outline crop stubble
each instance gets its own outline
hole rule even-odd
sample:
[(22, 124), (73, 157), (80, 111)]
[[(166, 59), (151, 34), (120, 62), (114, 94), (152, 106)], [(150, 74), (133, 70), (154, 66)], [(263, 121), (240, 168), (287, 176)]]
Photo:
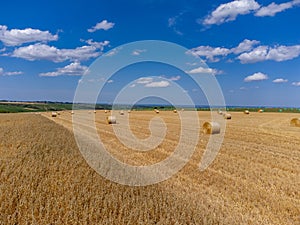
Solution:
[[(45, 112), (44, 116), (31, 114), (0, 115), (0, 125), (1, 129), (0, 144), (0, 224), (118, 224), (190, 224), (296, 224), (300, 222), (300, 189), (300, 130), (294, 127), (289, 127), (290, 114), (265, 113), (261, 114), (252, 113), (246, 116), (242, 113), (232, 113), (233, 119), (227, 123), (226, 135), (221, 149), (213, 164), (203, 172), (197, 170), (209, 136), (200, 134), (199, 141), (194, 154), (189, 163), (177, 174), (170, 179), (161, 183), (145, 187), (131, 187), (115, 184), (103, 178), (91, 169), (80, 154), (73, 136), (70, 112), (63, 112), (58, 118), (51, 118), (51, 114)], [(100, 110), (95, 114), (98, 133), (108, 150), (118, 159), (134, 165), (145, 165), (157, 162), (169, 156), (178, 142), (180, 131), (178, 115), (171, 112), (162, 112), (157, 115), (152, 112), (131, 112), (130, 117), (131, 130), (138, 138), (146, 138), (150, 133), (148, 128), (149, 120), (155, 115), (163, 118), (168, 128), (166, 138), (155, 150), (145, 153), (137, 153), (119, 143), (113, 132), (112, 126), (105, 123), (106, 114)], [(211, 118), (207, 112), (199, 112), (200, 123)]]

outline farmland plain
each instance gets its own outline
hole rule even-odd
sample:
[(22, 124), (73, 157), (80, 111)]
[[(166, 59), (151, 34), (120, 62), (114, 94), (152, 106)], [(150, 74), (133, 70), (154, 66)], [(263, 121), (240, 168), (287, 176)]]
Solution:
[[(231, 112), (233, 120), (228, 120), (225, 136), (222, 146), (215, 160), (205, 171), (199, 171), (199, 165), (210, 136), (199, 133), (199, 140), (192, 158), (182, 170), (169, 179), (160, 183), (143, 187), (131, 187), (114, 183), (102, 177), (89, 167), (78, 148), (73, 133), (71, 111), (63, 111), (56, 117), (51, 117), (51, 113), (47, 112), (37, 115), (32, 113), (16, 114), (0, 114), (0, 224), (300, 224), (300, 128), (289, 126), (290, 119), (300, 115), (287, 113), (251, 113), (247, 115), (240, 112)], [(150, 111), (132, 111), (129, 116), (131, 132), (139, 138), (146, 138), (150, 135), (149, 122), (153, 117), (159, 117), (164, 120), (167, 130), (164, 140), (154, 150), (145, 153), (134, 152), (119, 141), (114, 132), (113, 126), (122, 126), (122, 115), (117, 116), (118, 124), (108, 125), (105, 120), (107, 115), (101, 110), (94, 114), (86, 111), (87, 116), (94, 115), (98, 134), (108, 151), (121, 161), (135, 165), (147, 165), (161, 161), (171, 154), (180, 138), (180, 120), (177, 114), (170, 111), (161, 111), (158, 115)], [(210, 120), (210, 114), (206, 112), (198, 112), (200, 123)]]

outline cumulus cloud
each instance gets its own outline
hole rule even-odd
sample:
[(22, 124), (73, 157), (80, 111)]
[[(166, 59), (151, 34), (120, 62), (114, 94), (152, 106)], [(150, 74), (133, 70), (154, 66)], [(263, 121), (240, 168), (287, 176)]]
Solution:
[(267, 6), (263, 7), (260, 8), (255, 14), (255, 16), (263, 17), (266, 16), (274, 16), (278, 13), (294, 7), (295, 6), (300, 4), (300, 2), (299, 0), (295, 0), (293, 1), (287, 2), (285, 3), (277, 4), (273, 2)]
[(188, 51), (187, 54), (190, 54), (195, 55), (200, 57), (204, 57), (210, 61), (212, 62), (216, 62), (220, 60), (219, 59), (215, 57), (220, 56), (226, 56), (231, 52), (230, 49), (225, 48), (221, 47), (217, 47), (203, 46), (198, 46), (200, 47), (193, 48)]
[(256, 73), (253, 73), (255, 74), (248, 76), (243, 80), (246, 82), (258, 81), (267, 80), (268, 78), (269, 77), (265, 74), (260, 72)]
[(187, 73), (192, 74), (208, 74), (215, 75), (220, 74), (223, 72), (216, 69), (201, 67), (197, 67), (199, 68), (195, 68), (189, 71), (186, 71)]
[(81, 76), (86, 74), (88, 70), (88, 67), (86, 66), (81, 65), (79, 62), (74, 62), (62, 68), (59, 68), (55, 71), (54, 72), (40, 73), (39, 76), (50, 77), (54, 77), (63, 75), (72, 76)]
[(295, 86), (300, 86), (300, 82), (293, 82), (292, 85)]
[(221, 47), (201, 46), (194, 48), (191, 49), (186, 53), (189, 54), (195, 55), (200, 57), (204, 57), (211, 62), (217, 62), (221, 59), (218, 57), (224, 57), (230, 54), (239, 54), (245, 52), (247, 52), (253, 50), (255, 46), (259, 44), (260, 42), (256, 40), (250, 40), (246, 39), (244, 40), (237, 45), (239, 46), (230, 49), (230, 48)]
[(91, 33), (96, 31), (99, 30), (108, 30), (114, 27), (115, 23), (109, 22), (106, 20), (104, 20), (98, 23), (94, 26), (92, 28), (88, 29), (88, 33), (89, 32)]
[(240, 53), (249, 51), (253, 49), (254, 47), (255, 46), (259, 44), (260, 42), (256, 40), (250, 40), (246, 39), (244, 40), (236, 47), (231, 49), (231, 52), (235, 54), (240, 54)]
[(296, 45), (290, 46), (280, 45), (272, 47), (271, 46), (261, 45), (257, 46), (260, 42), (256, 40), (250, 40), (246, 39), (239, 43), (237, 47), (232, 48), (218, 47), (204, 46), (200, 46), (189, 50), (185, 53), (201, 57), (205, 57), (205, 59), (211, 62), (218, 62), (220, 59), (220, 57), (225, 57), (231, 54), (238, 55), (237, 59), (239, 59), (241, 63), (245, 64), (248, 63), (252, 63), (264, 61), (271, 60), (279, 62), (289, 60), (296, 58), (300, 56), (300, 45)]
[(20, 71), (5, 72), (3, 68), (0, 67), (0, 76), (9, 76), (20, 75), (24, 73)]
[[(142, 77), (138, 79), (129, 87), (135, 87), (137, 84), (142, 85), (145, 87), (152, 88), (161, 88), (170, 86), (170, 83), (168, 81), (164, 80), (158, 80), (153, 78), (155, 77)], [(164, 79), (161, 76), (156, 78), (160, 79)]]
[(142, 77), (138, 79), (137, 79), (136, 83), (141, 84), (145, 84), (149, 83), (153, 81), (153, 78), (151, 77)]
[(102, 53), (104, 46), (108, 45), (109, 41), (105, 41), (97, 44), (97, 46), (93, 45), (84, 46), (78, 47), (74, 49), (59, 49), (53, 46), (38, 43), (33, 45), (26, 46), (15, 49), (11, 55), (14, 57), (21, 58), (31, 61), (40, 60), (47, 60), (55, 62), (62, 62), (67, 60), (76, 61), (81, 61), (86, 60), (97, 57)]
[(205, 25), (212, 25), (216, 24), (219, 25), (230, 21), (234, 21), (238, 15), (244, 15), (252, 13), (258, 17), (270, 16), (274, 16), (278, 13), (294, 7), (300, 5), (300, 0), (295, 0), (279, 4), (273, 2), (266, 6), (262, 6), (254, 0), (235, 0), (233, 1), (219, 5), (214, 11), (205, 18), (201, 20), (200, 19), (196, 20)]
[(164, 80), (160, 81), (155, 81), (145, 84), (145, 87), (166, 87), (170, 86), (170, 83), (167, 81)]
[(113, 80), (108, 80), (107, 83), (113, 83), (115, 81)]
[(289, 81), (286, 79), (280, 78), (276, 78), (278, 79), (275, 79), (271, 82), (276, 83), (285, 83)]
[(238, 56), (238, 58), (241, 62), (242, 63), (253, 63), (266, 60), (266, 59), (268, 52), (268, 46), (259, 46), (250, 52), (246, 53), (244, 53)]
[(168, 79), (172, 81), (177, 81), (181, 79), (181, 76), (177, 75), (178, 76), (173, 76), (169, 78)]
[(204, 19), (203, 24), (206, 25), (211, 25), (216, 24), (218, 25), (226, 22), (233, 21), (235, 20), (238, 15), (245, 15), (250, 13), (260, 8), (260, 5), (254, 0), (236, 0), (228, 3), (222, 4), (216, 8), (213, 12)]
[(283, 46), (270, 47), (266, 46), (260, 46), (254, 49), (250, 52), (244, 53), (237, 57), (243, 63), (252, 63), (269, 60), (273, 60), (279, 62), (293, 59), (300, 56), (300, 45), (289, 46), (285, 46), (281, 45)]
[(146, 50), (144, 49), (138, 49), (134, 50), (131, 54), (137, 56), (144, 52), (146, 52)]
[(48, 31), (43, 31), (36, 29), (29, 28), (23, 29), (14, 29), (8, 30), (8, 27), (4, 25), (0, 25), (0, 41), (2, 41), (4, 45), (9, 46), (16, 46), (21, 45), (25, 43), (38, 42), (42, 42), (55, 41), (59, 38), (57, 34), (53, 35)]

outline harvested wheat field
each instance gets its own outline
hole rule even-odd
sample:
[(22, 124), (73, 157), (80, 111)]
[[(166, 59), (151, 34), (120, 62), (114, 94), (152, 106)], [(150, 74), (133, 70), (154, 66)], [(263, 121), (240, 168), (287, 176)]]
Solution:
[[(227, 127), (224, 142), (215, 160), (204, 172), (199, 171), (199, 164), (210, 135), (199, 133), (199, 142), (191, 159), (181, 171), (169, 179), (160, 183), (143, 187), (131, 187), (114, 183), (104, 178), (91, 169), (82, 156), (76, 144), (72, 129), (72, 113), (66, 111), (53, 118), (50, 113), (36, 114), (0, 114), (0, 224), (203, 224), (300, 224), (300, 128), (290, 126), (290, 121), (296, 114), (283, 113), (252, 113), (248, 115), (241, 113), (231, 113), (233, 120), (227, 120)], [(134, 152), (122, 144), (116, 137), (113, 130), (114, 125), (122, 128), (123, 117), (128, 115), (116, 116), (116, 124), (108, 124), (106, 120), (108, 114), (101, 110), (91, 114), (86, 111), (86, 116), (95, 116), (98, 134), (106, 147), (115, 157), (124, 162), (135, 165), (146, 165), (158, 162), (170, 155), (178, 142), (180, 134), (180, 121), (178, 115), (183, 112), (162, 111), (158, 114), (152, 111), (146, 112), (130, 111), (130, 128), (137, 138), (146, 138), (150, 135), (149, 122), (152, 117), (159, 117), (163, 119), (167, 129), (165, 138), (152, 152)], [(210, 114), (206, 112), (199, 112), (200, 123), (199, 130), (204, 122), (210, 120)], [(124, 139), (128, 138), (124, 131)]]

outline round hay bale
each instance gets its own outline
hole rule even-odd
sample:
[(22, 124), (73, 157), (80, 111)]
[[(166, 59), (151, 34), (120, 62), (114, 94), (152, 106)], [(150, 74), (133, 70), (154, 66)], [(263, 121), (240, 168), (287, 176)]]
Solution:
[(127, 113), (131, 113), (131, 110), (128, 110)]
[(122, 109), (120, 112), (120, 115), (124, 115), (124, 111)]
[(74, 111), (71, 111), (71, 114), (74, 114)]
[(53, 117), (57, 117), (57, 113), (56, 112), (52, 112), (51, 115)]
[(104, 113), (107, 113), (107, 110), (104, 110)]
[(224, 113), (223, 115), (224, 119), (231, 119), (232, 118), (231, 114), (227, 113)]
[(116, 124), (116, 117), (114, 116), (109, 116), (105, 118), (107, 119), (106, 120), (108, 124)]
[(154, 109), (155, 113), (159, 114), (159, 110), (155, 109), (155, 111)]
[(96, 110), (94, 110), (94, 113), (96, 113)]
[(249, 110), (245, 110), (244, 113), (245, 114), (250, 114)]
[(218, 114), (220, 115), (224, 115), (223, 111), (222, 110), (218, 110)]
[(172, 111), (175, 113), (177, 113), (177, 110), (175, 109)]
[(220, 124), (216, 122), (205, 122), (202, 127), (203, 133), (206, 134), (219, 134), (220, 132)]
[(300, 127), (300, 118), (293, 118), (292, 120), (291, 118), (290, 124), (291, 126)]
[(263, 113), (265, 111), (263, 109), (259, 109), (258, 111), (259, 113)]

